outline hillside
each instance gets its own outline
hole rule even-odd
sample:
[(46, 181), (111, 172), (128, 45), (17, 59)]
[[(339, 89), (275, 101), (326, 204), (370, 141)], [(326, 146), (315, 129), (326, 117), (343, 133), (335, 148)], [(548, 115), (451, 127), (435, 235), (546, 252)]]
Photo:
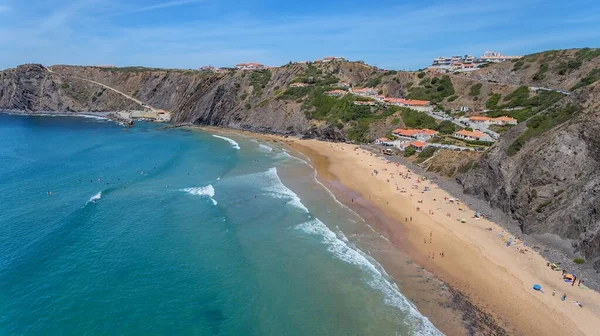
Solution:
[(554, 50), (528, 55), (519, 60), (500, 63), (469, 74), (470, 77), (478, 80), (518, 85), (541, 87), (570, 91), (600, 78), (600, 49), (583, 48), (585, 49)]
[[(40, 65), (25, 65), (0, 72), (0, 108), (30, 111), (106, 111), (144, 109), (132, 100), (94, 83), (101, 83), (152, 106), (170, 111), (173, 123), (188, 123), (342, 141), (365, 142), (387, 135), (396, 127), (431, 128), (450, 136), (458, 126), (406, 108), (385, 105), (370, 98), (347, 94), (336, 96), (326, 95), (327, 91), (372, 88), (377, 94), (393, 98), (405, 98), (431, 101), (443, 115), (457, 117), (466, 115), (458, 109), (466, 106), (470, 113), (491, 117), (510, 116), (520, 121), (517, 126), (496, 128), (502, 135), (499, 141), (486, 151), (464, 155), (439, 150), (433, 157), (416, 159), (427, 169), (445, 176), (455, 176), (466, 192), (479, 196), (518, 220), (524, 233), (552, 233), (572, 241), (577, 250), (600, 270), (600, 222), (596, 216), (600, 208), (599, 179), (595, 173), (600, 167), (598, 112), (600, 68), (600, 50), (588, 48), (545, 52), (529, 55), (519, 60), (494, 64), (470, 73), (443, 74), (431, 72), (385, 71), (359, 62), (295, 63), (264, 70), (227, 70), (218, 72), (134, 67), (110, 68), (58, 65), (47, 68)], [(457, 140), (446, 137), (449, 145)]]

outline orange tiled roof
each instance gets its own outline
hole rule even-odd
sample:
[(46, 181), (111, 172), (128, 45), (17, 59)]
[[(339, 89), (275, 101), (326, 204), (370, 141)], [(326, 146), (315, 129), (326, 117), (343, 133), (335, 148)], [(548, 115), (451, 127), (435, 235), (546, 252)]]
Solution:
[(490, 118), (481, 116), (473, 116), (469, 117), (469, 120), (474, 121), (486, 121), (490, 120)]
[(422, 141), (414, 141), (410, 143), (412, 146), (417, 147), (423, 147), (427, 145), (427, 143)]
[(379, 139), (381, 141), (389, 141), (389, 139), (384, 137)]
[(412, 136), (421, 132), (421, 130), (413, 129), (397, 129), (392, 132), (403, 136)]
[(507, 116), (499, 116), (501, 117), (494, 118), (494, 120), (510, 122), (515, 122), (518, 120)]
[(423, 129), (422, 128), (421, 133), (428, 135), (433, 135), (438, 133), (438, 132), (433, 130), (427, 129)]
[(481, 138), (485, 136), (485, 134), (477, 130), (473, 131), (461, 130), (462, 131), (457, 131), (455, 134), (463, 135), (464, 136), (475, 138)]

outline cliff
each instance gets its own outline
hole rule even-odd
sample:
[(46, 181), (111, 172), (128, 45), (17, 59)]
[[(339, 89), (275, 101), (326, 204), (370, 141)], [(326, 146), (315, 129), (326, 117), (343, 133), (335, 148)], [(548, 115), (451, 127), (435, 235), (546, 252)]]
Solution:
[(41, 65), (28, 64), (0, 72), (0, 109), (28, 111), (62, 111), (66, 112), (73, 111), (87, 112), (92, 111), (108, 111), (134, 109), (141, 109), (140, 105), (129, 100), (114, 92), (80, 79), (73, 78), (66, 80), (61, 76), (53, 73)]
[(456, 178), (466, 192), (478, 196), (488, 201), (492, 206), (503, 210), (519, 222), (522, 232), (530, 234), (551, 233), (570, 240), (575, 250), (581, 253), (596, 269), (600, 269), (600, 174), (600, 114), (598, 102), (600, 102), (600, 82), (578, 90), (552, 107), (507, 132), (501, 137), (499, 142), (485, 153), (474, 169)]
[[(34, 111), (119, 111), (151, 107), (171, 111), (173, 123), (190, 123), (270, 133), (289, 134), (339, 141), (368, 142), (406, 124), (402, 109), (379, 106), (358, 106), (353, 95), (336, 98), (323, 94), (328, 90), (343, 88), (346, 82), (356, 87), (369, 87), (386, 96), (430, 100), (441, 110), (456, 114), (456, 108), (463, 106), (490, 115), (510, 115), (519, 120), (520, 124), (505, 131), (498, 142), (480, 157), (440, 152), (423, 163), (427, 169), (448, 176), (458, 175), (457, 180), (466, 192), (480, 197), (517, 220), (523, 232), (535, 234), (552, 233), (571, 241), (576, 249), (600, 270), (600, 223), (598, 216), (600, 201), (600, 146), (599, 103), (600, 49), (586, 49), (539, 52), (514, 61), (495, 64), (468, 74), (386, 71), (359, 62), (295, 63), (265, 70), (245, 71), (232, 69), (216, 72), (135, 67), (115, 68), (58, 65), (47, 68), (40, 65), (25, 65), (0, 72), (0, 109)], [(290, 83), (304, 83), (306, 87), (291, 87)], [(540, 91), (535, 88), (555, 89), (562, 92)], [(103, 85), (117, 91), (107, 90)]]

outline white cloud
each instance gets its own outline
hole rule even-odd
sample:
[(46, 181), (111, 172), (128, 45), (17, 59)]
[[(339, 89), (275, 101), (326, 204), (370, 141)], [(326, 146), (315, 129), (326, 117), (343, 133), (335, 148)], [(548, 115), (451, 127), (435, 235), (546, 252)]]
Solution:
[(138, 13), (156, 10), (187, 5), (203, 2), (205, 0), (172, 0), (174, 1), (169, 1), (148, 6), (135, 8), (130, 10), (121, 12), (114, 15), (122, 15)]

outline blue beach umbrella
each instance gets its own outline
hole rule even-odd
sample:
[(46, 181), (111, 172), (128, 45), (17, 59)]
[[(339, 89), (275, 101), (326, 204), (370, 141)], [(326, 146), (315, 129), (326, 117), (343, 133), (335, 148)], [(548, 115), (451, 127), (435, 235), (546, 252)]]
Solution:
[(538, 284), (534, 284), (533, 288), (534, 290), (539, 291), (541, 290), (541, 286)]

